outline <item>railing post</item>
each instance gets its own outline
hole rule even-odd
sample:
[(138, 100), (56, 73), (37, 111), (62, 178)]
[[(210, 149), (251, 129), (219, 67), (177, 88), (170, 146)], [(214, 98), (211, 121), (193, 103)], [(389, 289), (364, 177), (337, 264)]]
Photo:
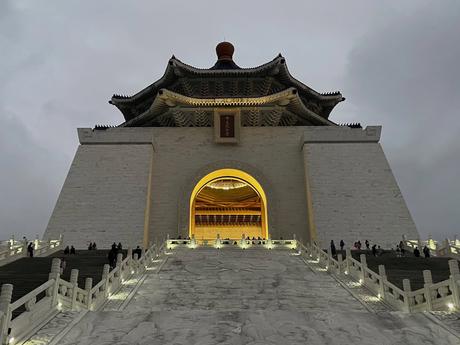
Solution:
[(0, 299), (0, 344), (7, 344), (8, 331), (11, 320), (10, 305), (12, 296), (13, 288), (13, 284), (4, 284), (1, 286)]
[(346, 255), (345, 259), (346, 263), (346, 274), (350, 274), (350, 264), (352, 256), (350, 248), (346, 248)]
[(343, 271), (343, 257), (341, 253), (340, 252), (337, 256), (338, 260), (338, 272), (340, 275)]
[(104, 294), (105, 298), (107, 298), (109, 293), (108, 291), (109, 287), (109, 276), (110, 268), (109, 264), (105, 264), (103, 267), (102, 279), (100, 280), (104, 281)]
[(91, 277), (89, 277), (85, 279), (85, 290), (87, 293), (86, 305), (88, 310), (91, 310), (92, 300), (92, 293), (91, 293), (93, 281)]
[(428, 245), (429, 249), (434, 250), (436, 249), (435, 241), (433, 239), (431, 234), (430, 233), (428, 240)]
[(22, 252), (23, 256), (27, 257), (28, 255), (28, 250), (27, 252), (28, 246), (28, 242), (26, 241), (24, 241), (23, 246)]
[(36, 251), (39, 247), (39, 236), (37, 233), (34, 243), (34, 248)]
[(116, 266), (118, 270), (118, 275), (119, 283), (121, 284), (122, 281), (124, 277), (123, 278), (122, 264), (123, 258), (123, 254), (118, 252), (116, 262)]
[(458, 262), (458, 261), (454, 259), (448, 261), (450, 274), (450, 288), (452, 292), (453, 299), (453, 303), (456, 308), (460, 308), (460, 272)]
[(138, 269), (139, 264), (138, 259), (138, 255), (139, 254), (135, 253), (133, 259), (133, 268), (132, 272), (134, 271), (135, 274), (137, 274), (139, 270)]
[(362, 283), (365, 284), (366, 282), (366, 277), (367, 261), (365, 253), (360, 255), (361, 269), (361, 275)]
[(72, 269), (71, 271), (70, 278), (70, 282), (72, 285), (72, 293), (71, 310), (74, 310), (76, 305), (77, 294), (78, 280), (79, 270), (77, 269)]
[(446, 249), (445, 253), (447, 253), (444, 255), (449, 256), (451, 253), (451, 247), (450, 243), (448, 239), (445, 239), (445, 249)]
[(431, 270), (423, 270), (424, 286), (425, 291), (424, 292), (426, 302), (427, 306), (427, 311), (432, 311), (433, 308), (431, 295), (430, 288), (433, 283), (432, 278)]
[(53, 258), (52, 260), (51, 271), (49, 274), (49, 279), (54, 279), (54, 284), (51, 291), (51, 307), (54, 307), (58, 302), (59, 285), (60, 273), (60, 269), (61, 260), (58, 258)]
[(327, 255), (326, 270), (329, 272), (333, 271), (332, 270), (332, 255), (330, 251), (330, 249), (327, 253)]
[(403, 295), (404, 301), (404, 311), (406, 312), (410, 312), (411, 310), (411, 299), (410, 295), (411, 291), (411, 287), (410, 280), (408, 279), (403, 279), (403, 283), (404, 297)]
[(128, 266), (131, 267), (133, 254), (132, 247), (128, 247), (127, 254), (128, 262)]
[(387, 280), (386, 272), (385, 267), (384, 265), (379, 265), (378, 268), (380, 278), (379, 283), (379, 291), (380, 297), (381, 299), (385, 299), (385, 283)]

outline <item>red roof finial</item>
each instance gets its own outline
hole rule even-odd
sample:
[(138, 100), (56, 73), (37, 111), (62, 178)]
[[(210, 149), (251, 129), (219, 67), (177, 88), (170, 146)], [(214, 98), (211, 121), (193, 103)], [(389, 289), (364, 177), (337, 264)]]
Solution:
[(229, 42), (223, 41), (225, 42), (220, 42), (216, 47), (216, 51), (218, 59), (219, 60), (232, 60), (232, 58), (234, 51), (234, 46)]

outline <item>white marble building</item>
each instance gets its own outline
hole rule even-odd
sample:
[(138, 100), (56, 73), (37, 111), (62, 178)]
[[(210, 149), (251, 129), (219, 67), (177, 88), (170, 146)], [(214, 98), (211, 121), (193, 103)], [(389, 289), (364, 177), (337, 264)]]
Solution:
[(115, 241), (131, 245), (146, 244), (167, 237), (194, 237), (199, 240), (213, 239), (219, 234), (223, 238), (241, 238), (242, 234), (252, 237), (290, 238), (294, 234), (303, 241), (316, 240), (325, 246), (332, 239), (337, 242), (342, 239), (350, 246), (354, 241), (367, 239), (384, 247), (391, 247), (405, 235), (411, 239), (418, 239), (418, 233), (380, 144), (381, 126), (341, 126), (328, 119), (335, 105), (344, 99), (340, 92), (321, 94), (291, 77), (282, 55), (261, 66), (253, 68), (240, 68), (232, 61), (233, 45), (223, 42), (217, 46), (218, 61), (211, 69), (200, 69), (184, 64), (173, 56), (169, 61), (164, 76), (132, 97), (113, 95), (111, 101), (123, 114), (126, 121), (116, 127), (80, 128), (78, 132), (80, 143), (44, 236), (52, 239), (63, 233), (65, 242), (84, 249), (89, 241), (96, 241), (101, 248)]

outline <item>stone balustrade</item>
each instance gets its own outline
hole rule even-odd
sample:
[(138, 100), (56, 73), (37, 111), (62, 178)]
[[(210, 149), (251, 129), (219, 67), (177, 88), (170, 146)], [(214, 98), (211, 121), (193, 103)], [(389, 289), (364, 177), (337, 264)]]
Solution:
[(378, 274), (367, 267), (366, 256), (362, 253), (359, 261), (353, 258), (350, 249), (346, 249), (346, 256), (344, 260), (341, 254), (338, 254), (336, 259), (319, 247), (316, 243), (312, 243), (306, 246), (299, 243), (301, 253), (320, 265), (325, 267), (326, 270), (335, 275), (340, 279), (341, 274), (348, 275), (364, 286), (378, 298), (382, 300), (396, 310), (408, 312), (427, 311), (451, 311), (460, 309), (460, 273), (457, 259), (449, 260), (450, 278), (437, 283), (433, 283), (430, 270), (423, 271), (424, 281), (424, 287), (420, 289), (412, 291), (409, 279), (403, 279), (403, 291), (399, 288), (387, 280), (387, 278), (384, 265), (380, 265)]
[[(139, 259), (136, 253), (133, 258), (131, 249), (128, 249), (128, 256), (123, 261), (122, 254), (118, 254), (116, 267), (111, 272), (108, 264), (104, 265), (100, 282), (93, 287), (91, 278), (86, 278), (84, 288), (78, 287), (78, 276), (79, 272), (76, 268), (71, 271), (70, 282), (60, 278), (60, 258), (52, 259), (51, 271), (49, 275), (49, 280), (26, 295), (11, 303), (13, 287), (11, 284), (3, 284), (0, 293), (0, 345), (13, 344), (25, 339), (40, 325), (46, 322), (62, 310), (97, 310), (106, 302), (111, 295), (119, 290), (124, 281), (144, 273), (147, 268), (164, 251), (164, 243), (158, 249), (154, 244), (144, 251)], [(24, 306), (25, 311), (13, 319), (12, 312)], [(44, 294), (46, 295), (39, 299)]]
[(280, 240), (266, 239), (248, 239), (243, 235), (241, 239), (238, 240), (234, 239), (221, 239), (218, 233), (216, 240), (196, 240), (192, 237), (191, 239), (170, 239), (168, 234), (166, 242), (166, 249), (173, 249), (179, 247), (194, 248), (199, 247), (213, 247), (218, 249), (228, 247), (238, 247), (242, 249), (246, 249), (255, 246), (262, 246), (268, 249), (272, 249), (278, 247), (286, 247), (292, 249), (297, 248), (297, 241), (294, 234), (293, 239)]
[(21, 241), (17, 241), (13, 239), (7, 241), (3, 241), (4, 243), (0, 250), (0, 267), (20, 258), (28, 256), (27, 247), (30, 242), (34, 243), (34, 256), (46, 256), (51, 254), (61, 249), (63, 245), (62, 236), (58, 239), (54, 240), (42, 240), (36, 239), (32, 241)]
[(421, 251), (424, 245), (430, 249), (433, 256), (448, 257), (454, 258), (460, 260), (460, 240), (455, 237), (454, 240), (446, 239), (440, 242), (432, 239), (431, 237), (427, 240), (420, 240), (408, 239), (403, 235), (403, 242), (406, 247), (414, 250), (417, 246)]

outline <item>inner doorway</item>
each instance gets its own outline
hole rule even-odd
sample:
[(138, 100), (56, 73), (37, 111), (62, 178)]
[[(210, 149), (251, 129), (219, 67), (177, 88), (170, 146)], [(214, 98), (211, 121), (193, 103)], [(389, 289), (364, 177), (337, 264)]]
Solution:
[(219, 234), (221, 239), (239, 240), (243, 236), (253, 238), (268, 238), (267, 201), (262, 187), (255, 178), (243, 171), (235, 169), (221, 169), (208, 174), (200, 180), (193, 190), (190, 201), (190, 237), (194, 236), (197, 241), (215, 240)]

